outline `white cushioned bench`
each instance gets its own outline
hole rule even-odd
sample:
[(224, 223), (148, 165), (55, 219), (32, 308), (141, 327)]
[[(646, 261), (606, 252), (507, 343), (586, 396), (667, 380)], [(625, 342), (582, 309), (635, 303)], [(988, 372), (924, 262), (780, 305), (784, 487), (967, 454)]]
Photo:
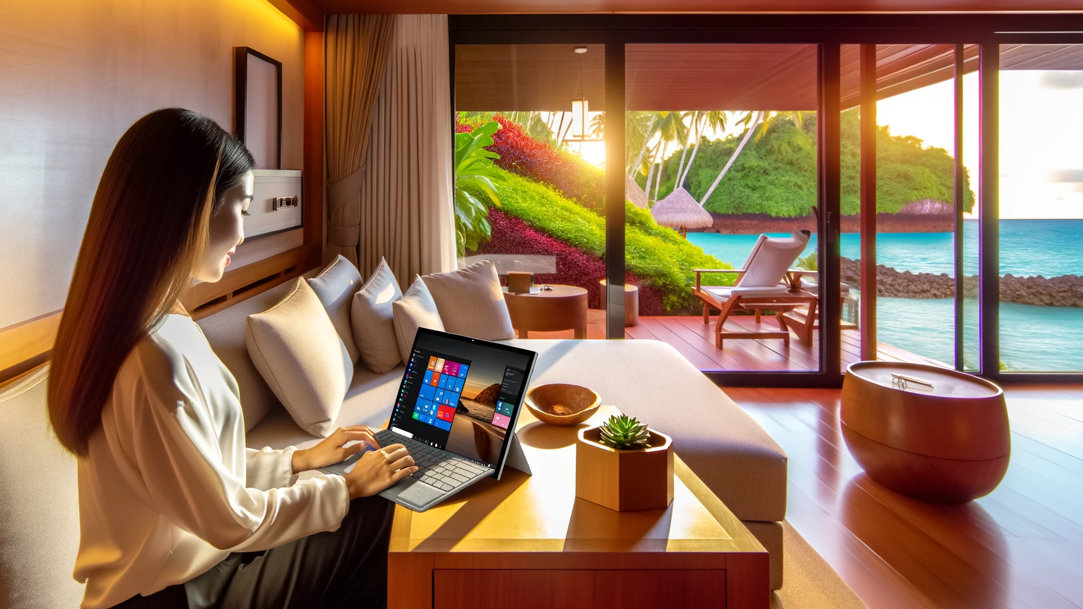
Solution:
[[(782, 528), (786, 510), (786, 455), (764, 430), (673, 348), (657, 341), (543, 340), (517, 340), (512, 343), (540, 353), (532, 383), (567, 382), (589, 386), (599, 393), (604, 401), (672, 436), (676, 452), (745, 524), (771, 554), (771, 588), (781, 587)], [(82, 595), (82, 586), (71, 578), (79, 533), (75, 459), (60, 447), (47, 423), (45, 395), (47, 369), (6, 388), (0, 395), (0, 584), (0, 608), (77, 607)], [(289, 282), (202, 319), (199, 323), (219, 356), (238, 378), (246, 420), (259, 420), (247, 433), (250, 447), (314, 444), (318, 440), (302, 431), (279, 404), (249, 359), (245, 345), (245, 319), (248, 314), (268, 309), (287, 293)], [(377, 426), (387, 420), (403, 367), (378, 375), (359, 363), (337, 420), (339, 425), (362, 423)]]

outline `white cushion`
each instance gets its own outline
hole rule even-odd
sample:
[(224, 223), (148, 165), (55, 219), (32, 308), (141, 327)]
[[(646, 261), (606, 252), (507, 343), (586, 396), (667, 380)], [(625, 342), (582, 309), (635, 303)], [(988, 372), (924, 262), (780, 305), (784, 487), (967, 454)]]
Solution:
[(323, 305), (332, 323), (348, 352), (352, 363), (356, 363), (359, 358), (359, 352), (352, 332), (350, 319), (352, 298), (361, 286), (361, 277), (357, 268), (345, 257), (340, 255), (315, 277), (306, 279)]
[(78, 552), (80, 527), (78, 507), (77, 459), (57, 441), (49, 422), (46, 394), (48, 382), (46, 365), (0, 390), (0, 428), (4, 436), (0, 444), (0, 605), (6, 609), (25, 609), (43, 607), (79, 607), (85, 587), (72, 578), (72, 568)]
[(744, 266), (744, 271), (736, 287), (749, 288), (757, 288), (774, 287), (781, 283), (786, 272), (806, 247), (810, 237), (802, 232), (795, 232), (792, 237), (785, 238), (771, 237), (761, 234), (754, 245)]
[(307, 282), (298, 278), (290, 295), (269, 310), (248, 316), (246, 327), (246, 344), (254, 365), (300, 428), (313, 435), (326, 436), (331, 433), (344, 396), (353, 376), (353, 364), (343, 342), (336, 331), (321, 302)]
[(514, 339), (515, 335), (494, 262), (486, 260), (455, 271), (425, 275), (423, 279), (435, 302), (441, 319), (448, 332), (489, 340)]
[(353, 336), (358, 348), (362, 360), (373, 372), (382, 373), (392, 369), (400, 363), (400, 354), (394, 326), (392, 305), (403, 296), (394, 274), (383, 257), (380, 263), (364, 285), (353, 297), (351, 320)]
[(423, 327), (444, 331), (445, 327), (433, 298), (421, 277), (416, 277), (413, 283), (399, 300), (393, 303), (393, 313), (394, 325), (400, 357), (403, 364), (409, 362), (411, 348), (418, 328)]

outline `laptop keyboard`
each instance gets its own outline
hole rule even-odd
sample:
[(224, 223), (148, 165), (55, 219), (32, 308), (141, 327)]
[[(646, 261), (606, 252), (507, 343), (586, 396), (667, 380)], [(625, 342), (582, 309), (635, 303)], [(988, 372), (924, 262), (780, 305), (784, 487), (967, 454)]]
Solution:
[(374, 434), (381, 445), (400, 443), (406, 447), (419, 469), (410, 477), (442, 490), (452, 490), (474, 479), (481, 473), (486, 472), (487, 468), (462, 458), (450, 452), (440, 449), (400, 436), (384, 428)]

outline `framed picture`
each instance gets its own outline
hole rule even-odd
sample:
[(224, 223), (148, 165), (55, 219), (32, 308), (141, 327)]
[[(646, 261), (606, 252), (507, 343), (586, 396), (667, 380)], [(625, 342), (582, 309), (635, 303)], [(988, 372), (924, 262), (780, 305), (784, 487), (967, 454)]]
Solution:
[(282, 97), (282, 63), (249, 47), (235, 47), (235, 133), (254, 155), (256, 169), (281, 169)]

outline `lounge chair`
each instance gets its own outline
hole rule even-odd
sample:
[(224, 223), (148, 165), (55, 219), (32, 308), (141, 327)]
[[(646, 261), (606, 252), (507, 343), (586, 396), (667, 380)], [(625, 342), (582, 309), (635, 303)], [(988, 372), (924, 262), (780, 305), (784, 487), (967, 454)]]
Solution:
[[(707, 325), (712, 310), (719, 310), (715, 327), (716, 347), (721, 349), (725, 338), (783, 338), (785, 347), (789, 346), (790, 333), (785, 314), (798, 308), (808, 308), (803, 323), (793, 320), (788, 321), (805, 344), (811, 343), (812, 335), (811, 329), (816, 317), (817, 295), (792, 285), (803, 272), (789, 268), (809, 243), (809, 231), (802, 231), (785, 238), (769, 237), (761, 234), (752, 249), (744, 265), (739, 269), (695, 269), (694, 295), (703, 302), (703, 320)], [(756, 329), (751, 331), (726, 327), (726, 322), (736, 311), (753, 311), (755, 315)], [(703, 285), (702, 276), (711, 273), (738, 273), (737, 281), (732, 287)], [(760, 328), (762, 310), (773, 310), (780, 330)]]

